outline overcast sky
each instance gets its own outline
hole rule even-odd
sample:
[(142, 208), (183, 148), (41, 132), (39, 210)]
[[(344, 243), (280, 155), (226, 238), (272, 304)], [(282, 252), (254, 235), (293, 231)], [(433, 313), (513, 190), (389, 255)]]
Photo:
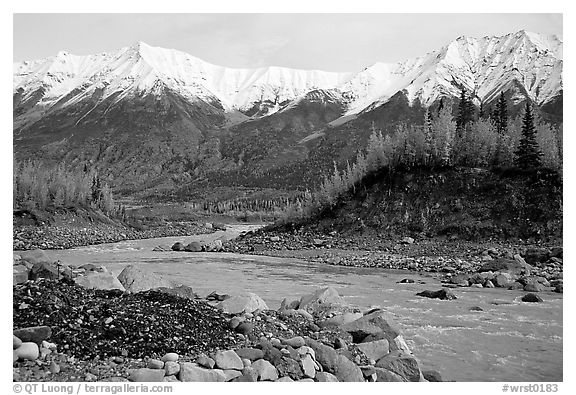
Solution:
[(336, 71), (357, 71), (376, 62), (393, 62), (424, 54), (440, 47), (461, 35), (477, 36), (501, 35), (523, 29), (540, 33), (562, 35), (562, 14), (556, 14), (14, 14), (14, 61), (36, 59), (54, 55), (62, 49), (78, 55), (112, 51), (141, 40), (153, 46), (178, 49), (212, 63), (233, 67), (256, 67), (273, 65), (297, 68)]

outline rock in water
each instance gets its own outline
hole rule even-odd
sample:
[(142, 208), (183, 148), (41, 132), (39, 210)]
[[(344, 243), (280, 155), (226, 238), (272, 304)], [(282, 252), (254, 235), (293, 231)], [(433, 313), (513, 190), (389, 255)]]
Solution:
[(197, 241), (193, 241), (186, 246), (184, 250), (190, 252), (200, 252), (202, 251), (202, 247), (200, 243)]
[(317, 289), (314, 293), (307, 295), (302, 296), (299, 305), (299, 309), (311, 311), (314, 311), (318, 305), (335, 304), (345, 304), (344, 300), (340, 297), (337, 291), (332, 287), (326, 287), (328, 288)]
[(123, 269), (118, 278), (121, 284), (123, 285), (127, 292), (139, 292), (161, 287), (172, 287), (172, 283), (160, 275), (153, 272), (147, 269), (133, 265), (129, 265)]
[(251, 313), (257, 310), (268, 310), (268, 307), (264, 301), (257, 295), (253, 293), (245, 293), (245, 294), (233, 296), (230, 298), (223, 301), (216, 306), (221, 309), (225, 312), (231, 314), (240, 314), (244, 312)]
[(442, 290), (434, 291), (426, 290), (416, 294), (418, 296), (420, 296), (430, 298), (435, 298), (443, 300), (450, 300), (457, 299), (457, 298), (450, 290), (444, 289), (440, 289)]
[(78, 277), (74, 280), (77, 284), (89, 289), (99, 289), (103, 290), (116, 289), (123, 291), (125, 290), (122, 284), (116, 277), (109, 273), (94, 273), (84, 276)]
[(184, 251), (185, 249), (185, 245), (181, 242), (177, 242), (170, 248), (174, 251)]
[(425, 379), (429, 382), (443, 382), (443, 380), (440, 373), (436, 371), (432, 370), (427, 370), (422, 372), (424, 379)]
[(543, 299), (539, 296), (533, 293), (529, 293), (525, 295), (520, 299), (524, 302), (543, 302)]

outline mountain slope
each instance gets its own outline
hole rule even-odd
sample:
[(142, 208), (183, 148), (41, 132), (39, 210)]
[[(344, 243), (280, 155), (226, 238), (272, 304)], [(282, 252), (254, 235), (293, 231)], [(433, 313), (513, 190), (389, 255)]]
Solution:
[(500, 92), (505, 92), (512, 107), (528, 99), (556, 120), (562, 118), (562, 42), (557, 38), (522, 31), (500, 37), (459, 38), (440, 49), (420, 57), (392, 64), (378, 63), (356, 73), (339, 73), (271, 67), (252, 69), (234, 69), (210, 64), (183, 52), (149, 46), (140, 42), (112, 53), (78, 56), (63, 52), (47, 59), (15, 63), (13, 73), (14, 150), (18, 158), (38, 157), (56, 161), (65, 160), (74, 164), (90, 163), (99, 168), (116, 187), (169, 189), (183, 183), (201, 183), (238, 177), (266, 183), (272, 179), (293, 184), (305, 179), (312, 183), (324, 164), (319, 158), (347, 159), (365, 143), (371, 124), (391, 133), (398, 123), (420, 122), (425, 109), (444, 97), (457, 97), (464, 88), (474, 97), (474, 102), (489, 108)]

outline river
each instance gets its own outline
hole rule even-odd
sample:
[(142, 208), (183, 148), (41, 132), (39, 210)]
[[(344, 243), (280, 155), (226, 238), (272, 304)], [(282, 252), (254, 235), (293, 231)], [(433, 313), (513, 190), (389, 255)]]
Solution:
[[(117, 275), (128, 264), (143, 265), (179, 283), (191, 286), (202, 297), (213, 291), (232, 294), (244, 291), (254, 292), (263, 298), (270, 308), (278, 308), (283, 297), (304, 295), (322, 287), (333, 286), (349, 302), (362, 307), (382, 306), (396, 318), (411, 349), (420, 361), (423, 369), (439, 370), (445, 380), (466, 381), (563, 381), (563, 294), (541, 292), (544, 303), (524, 303), (519, 300), (526, 292), (498, 289), (458, 288), (453, 291), (459, 299), (450, 301), (435, 300), (414, 296), (418, 291), (440, 289), (440, 281), (431, 275), (374, 268), (356, 268), (315, 264), (295, 259), (222, 253), (154, 252), (153, 247), (160, 245), (170, 247), (176, 241), (227, 239), (254, 227), (246, 226), (233, 226), (226, 232), (221, 231), (208, 235), (163, 238), (129, 241), (63, 250), (46, 251), (51, 257), (73, 265), (87, 263), (103, 265)], [(396, 284), (403, 278), (415, 279), (413, 284)], [(470, 311), (473, 306), (479, 306), (484, 311)]]

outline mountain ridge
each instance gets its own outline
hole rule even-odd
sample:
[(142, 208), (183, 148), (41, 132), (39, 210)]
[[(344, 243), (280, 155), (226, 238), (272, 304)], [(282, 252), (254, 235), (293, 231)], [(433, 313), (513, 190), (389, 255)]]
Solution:
[(166, 85), (190, 102), (201, 100), (215, 105), (237, 121), (270, 115), (316, 89), (338, 90), (345, 99), (346, 109), (344, 117), (361, 113), (384, 103), (399, 91), (406, 90), (411, 103), (416, 99), (427, 106), (443, 95), (457, 96), (459, 89), (464, 88), (473, 93), (476, 102), (491, 100), (514, 79), (520, 81), (533, 101), (541, 105), (556, 97), (562, 86), (562, 41), (557, 38), (522, 31), (504, 36), (476, 38), (461, 36), (440, 49), (422, 56), (395, 63), (376, 63), (357, 73), (343, 73), (296, 69), (273, 66), (249, 69), (235, 69), (212, 64), (181, 51), (153, 47), (141, 42), (114, 52), (80, 56), (61, 51), (56, 56), (42, 60), (20, 62), (14, 65), (14, 92), (21, 90), (24, 97), (42, 87), (45, 91), (37, 105), (48, 108), (74, 90), (83, 91), (60, 105), (70, 105), (89, 96), (94, 96), (99, 88), (104, 91), (102, 98), (119, 91), (158, 95), (159, 85)]

